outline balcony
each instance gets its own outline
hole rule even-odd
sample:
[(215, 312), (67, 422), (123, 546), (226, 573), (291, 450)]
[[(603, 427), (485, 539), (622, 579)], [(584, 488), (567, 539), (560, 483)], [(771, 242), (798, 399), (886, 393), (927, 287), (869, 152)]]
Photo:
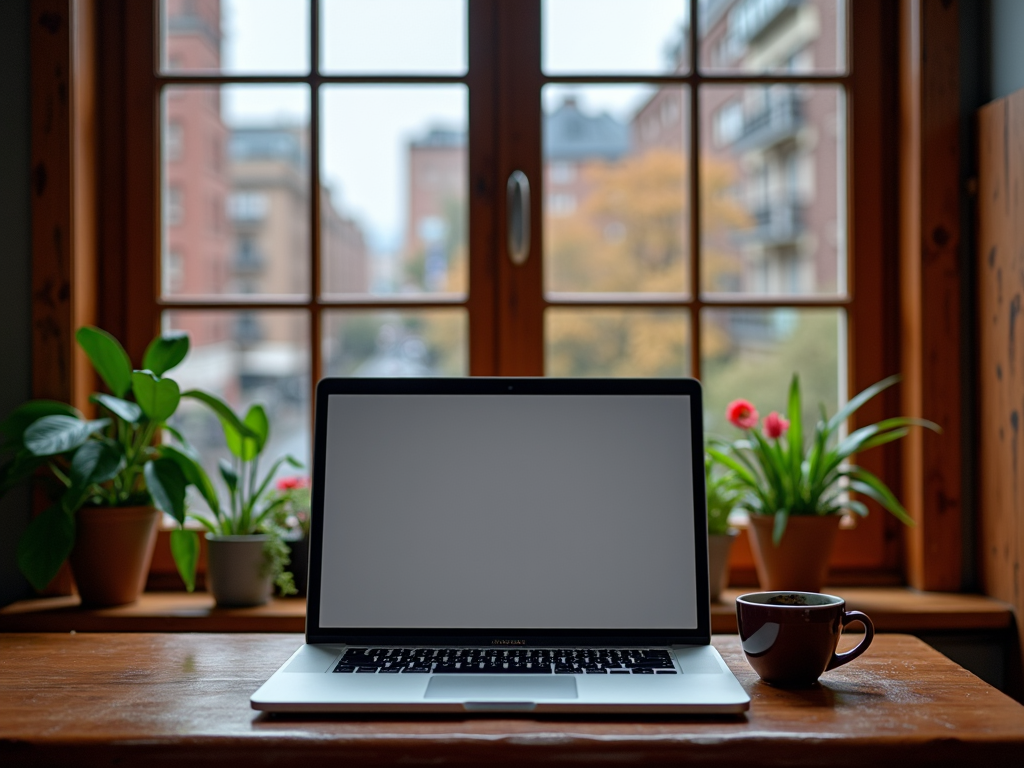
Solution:
[(803, 231), (803, 210), (796, 202), (787, 200), (769, 205), (753, 211), (754, 226), (744, 234), (751, 240), (766, 245), (775, 246), (793, 243), (799, 238)]
[(763, 151), (782, 142), (795, 137), (803, 124), (802, 104), (792, 89), (776, 93), (769, 93), (764, 109), (744, 116), (743, 126), (742, 130), (732, 146), (733, 151), (741, 152), (759, 150)]

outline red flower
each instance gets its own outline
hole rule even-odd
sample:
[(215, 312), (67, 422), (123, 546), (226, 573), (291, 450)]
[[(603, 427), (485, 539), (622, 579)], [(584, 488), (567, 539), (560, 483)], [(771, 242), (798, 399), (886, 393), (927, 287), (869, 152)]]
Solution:
[(780, 416), (777, 412), (773, 411), (765, 419), (763, 425), (763, 431), (766, 437), (773, 439), (777, 439), (783, 435), (789, 428), (790, 422)]
[(309, 483), (309, 478), (294, 476), (280, 478), (277, 482), (277, 489), (282, 491), (298, 489), (307, 487)]
[(753, 404), (746, 400), (740, 399), (732, 401), (728, 406), (726, 413), (727, 418), (732, 424), (741, 429), (746, 430), (756, 427), (759, 418), (758, 413)]

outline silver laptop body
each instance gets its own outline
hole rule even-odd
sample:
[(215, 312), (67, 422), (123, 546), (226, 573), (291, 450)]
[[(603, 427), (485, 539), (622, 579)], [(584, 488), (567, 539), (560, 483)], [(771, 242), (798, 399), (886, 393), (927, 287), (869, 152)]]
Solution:
[(486, 712), (739, 713), (749, 708), (749, 698), (710, 643), (701, 392), (696, 380), (463, 379), (324, 379), (317, 388), (306, 643), (250, 698), (253, 709), (276, 712)]

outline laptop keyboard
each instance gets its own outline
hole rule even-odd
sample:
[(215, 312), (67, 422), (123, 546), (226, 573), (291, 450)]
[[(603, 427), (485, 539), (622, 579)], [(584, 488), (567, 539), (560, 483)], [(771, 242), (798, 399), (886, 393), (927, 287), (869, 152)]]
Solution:
[(375, 674), (617, 674), (678, 674), (667, 650), (658, 649), (593, 649), (569, 648), (557, 649), (391, 648), (348, 648), (334, 669), (334, 673)]

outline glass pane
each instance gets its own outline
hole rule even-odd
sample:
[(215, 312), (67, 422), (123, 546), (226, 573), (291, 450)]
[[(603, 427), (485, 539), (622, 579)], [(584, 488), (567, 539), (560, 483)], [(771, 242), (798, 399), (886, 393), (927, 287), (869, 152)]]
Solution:
[(711, 73), (836, 73), (846, 70), (845, 23), (845, 0), (699, 0), (699, 56), (701, 70)]
[(689, 0), (543, 0), (542, 49), (543, 70), (547, 74), (584, 74), (588, 73), (623, 74), (664, 74), (688, 71)]
[(309, 0), (162, 0), (162, 71), (169, 72), (247, 74), (303, 74), (310, 72), (309, 53)]
[(380, 377), (425, 376), (464, 376), (468, 374), (468, 320), (465, 311), (460, 309), (409, 311), (335, 311), (324, 313), (324, 374), (332, 376)]
[(786, 295), (843, 294), (846, 290), (846, 165), (845, 104), (841, 88), (830, 86), (771, 86), (763, 87), (706, 87), (701, 89), (701, 203), (702, 289), (707, 292)]
[(838, 402), (845, 401), (846, 362), (847, 358), (845, 312), (840, 309), (703, 309), (701, 330), (702, 374), (705, 403), (705, 426), (708, 434), (730, 439), (738, 437), (738, 431), (725, 418), (727, 404), (740, 397), (753, 402), (762, 418), (772, 411), (786, 413), (789, 385), (794, 372), (800, 376), (804, 422), (813, 425), (819, 418), (819, 404), (823, 403), (829, 415), (836, 411)]
[(466, 0), (322, 0), (322, 71), (335, 73), (388, 74), (431, 74), (462, 75), (467, 68)]
[(162, 292), (164, 296), (239, 295), (309, 295), (309, 206), (308, 155), (309, 89), (303, 86), (174, 86), (164, 89), (163, 140)]
[(323, 250), (323, 292), (327, 294), (465, 294), (468, 282), (467, 161), (467, 89), (461, 85), (435, 86), (329, 86), (322, 88), (322, 177), (327, 188), (322, 198)]
[(548, 376), (599, 377), (668, 377), (687, 376), (690, 371), (690, 339), (689, 316), (685, 310), (666, 309), (646, 310), (607, 308), (549, 308), (545, 315), (545, 371)]
[[(225, 399), (242, 417), (251, 404), (260, 403), (266, 409), (270, 425), (269, 440), (260, 458), (260, 467), (267, 468), (279, 457), (290, 454), (305, 465), (304, 471), (287, 466), (279, 471), (281, 475), (309, 473), (310, 428), (310, 375), (308, 315), (300, 311), (175, 311), (163, 313), (164, 329), (187, 331), (191, 342), (189, 354), (180, 366), (169, 373), (184, 391), (193, 388), (202, 389)], [(221, 458), (230, 458), (219, 421), (207, 407), (192, 399), (184, 398), (171, 422), (201, 454), (203, 466), (220, 489), (222, 500), (225, 493), (217, 466)], [(205, 509), (203, 502), (196, 502), (199, 508)]]
[(680, 87), (547, 85), (543, 90), (545, 288), (550, 292), (625, 292), (684, 293), (688, 288), (688, 223), (686, 143), (689, 132), (687, 90)]

